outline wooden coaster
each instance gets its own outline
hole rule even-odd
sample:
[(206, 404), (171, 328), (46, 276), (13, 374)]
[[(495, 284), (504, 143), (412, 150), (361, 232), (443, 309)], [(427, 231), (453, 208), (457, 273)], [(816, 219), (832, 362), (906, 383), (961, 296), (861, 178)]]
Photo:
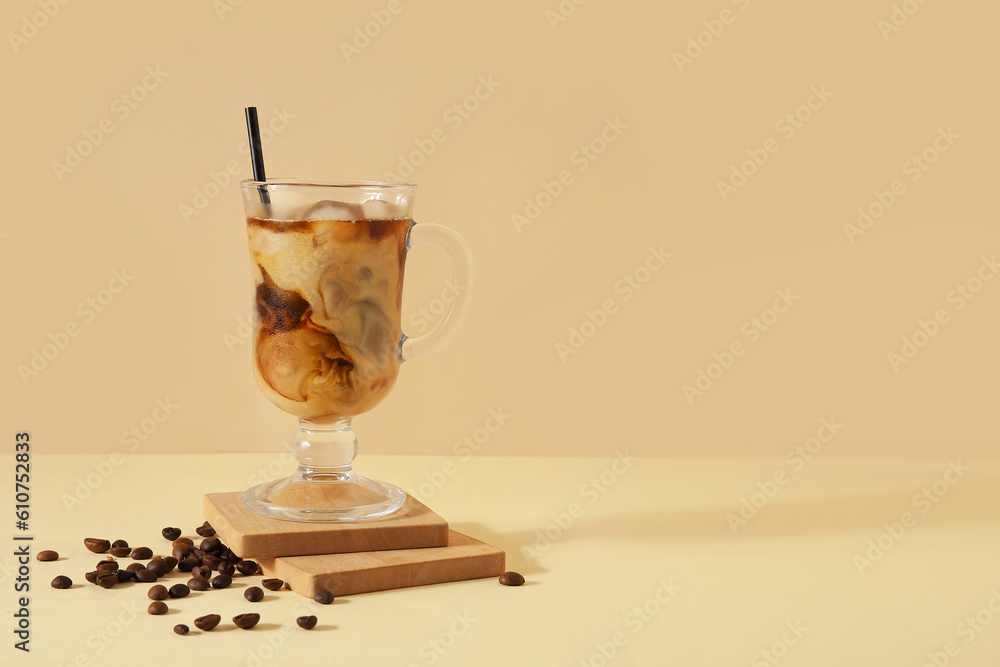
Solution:
[(502, 550), (455, 531), (449, 531), (449, 545), (442, 547), (369, 552), (257, 559), (266, 576), (279, 578), (285, 581), (293, 591), (312, 598), (319, 589), (325, 589), (337, 596), (496, 576), (502, 575), (505, 567), (505, 554)]
[(242, 501), (242, 492), (205, 494), (204, 503), (205, 516), (224, 543), (240, 557), (257, 559), (265, 557), (296, 556), (436, 547), (448, 545), (448, 526), (446, 521), (409, 494), (402, 509), (385, 518), (352, 522), (316, 523), (278, 520), (259, 515), (246, 508)]

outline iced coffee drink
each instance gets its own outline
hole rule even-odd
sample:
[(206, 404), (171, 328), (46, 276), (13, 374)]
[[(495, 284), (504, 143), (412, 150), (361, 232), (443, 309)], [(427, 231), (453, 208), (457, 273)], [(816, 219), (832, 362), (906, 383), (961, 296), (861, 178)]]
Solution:
[(409, 219), (369, 217), (365, 208), (323, 201), (290, 219), (248, 218), (248, 236), (255, 283), (253, 367), (258, 383), (268, 398), (285, 411), (313, 422), (335, 421), (364, 413), (383, 400), (392, 388), (398, 374), (402, 288)]
[[(371, 410), (391, 392), (402, 362), (433, 354), (452, 337), (467, 308), (473, 279), (469, 248), (459, 235), (445, 226), (411, 221), (416, 186), (409, 183), (291, 179), (246, 180), (241, 183), (247, 225), (253, 283), (253, 368), (259, 387), (276, 406), (298, 418), (298, 429), (291, 441), (291, 451), (299, 465), (291, 476), (259, 484), (244, 492), (244, 505), (258, 514), (276, 519), (304, 521), (358, 521), (386, 516), (404, 506), (407, 494), (397, 486), (357, 474), (352, 466), (360, 448), (352, 426), (353, 417)], [(443, 249), (452, 263), (454, 284), (463, 287), (431, 330), (414, 337), (401, 332), (401, 302), (405, 260), (410, 249), (431, 244)]]

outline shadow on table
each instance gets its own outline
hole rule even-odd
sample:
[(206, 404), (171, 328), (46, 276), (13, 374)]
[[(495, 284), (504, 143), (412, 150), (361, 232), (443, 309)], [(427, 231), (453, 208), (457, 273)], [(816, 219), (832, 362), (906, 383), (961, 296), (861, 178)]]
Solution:
[(448, 525), (452, 529), (486, 543), (504, 550), (506, 557), (506, 571), (516, 571), (522, 574), (534, 574), (547, 571), (527, 559), (521, 551), (522, 546), (530, 545), (534, 539), (534, 532), (523, 531), (508, 533), (500, 533), (493, 531), (479, 523), (454, 523)]
[(842, 495), (794, 501), (783, 500), (781, 490), (764, 504), (741, 511), (741, 498), (736, 498), (727, 506), (681, 508), (591, 517), (588, 505), (584, 507), (584, 513), (565, 528), (559, 526), (554, 518), (545, 524), (514, 532), (497, 533), (479, 523), (453, 524), (452, 528), (503, 549), (507, 554), (508, 568), (528, 573), (544, 571), (523, 555), (522, 548), (532, 549), (540, 539), (544, 546), (546, 531), (550, 541), (590, 539), (649, 542), (707, 541), (745, 539), (749, 540), (884, 530), (886, 524), (898, 523), (904, 513), (910, 512), (917, 527), (999, 523), (1000, 519), (1000, 473), (979, 469), (974, 476), (964, 477), (941, 493), (935, 493), (931, 485), (935, 480), (928, 480), (925, 487), (875, 493), (845, 489)]

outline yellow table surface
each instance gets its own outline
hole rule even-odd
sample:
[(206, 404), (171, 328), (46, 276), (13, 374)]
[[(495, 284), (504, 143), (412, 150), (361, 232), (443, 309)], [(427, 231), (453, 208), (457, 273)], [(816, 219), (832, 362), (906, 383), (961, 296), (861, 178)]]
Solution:
[[(243, 600), (240, 586), (166, 602), (174, 609), (164, 617), (147, 616), (146, 584), (100, 590), (82, 578), (101, 557), (84, 550), (83, 537), (120, 538), (163, 554), (169, 544), (158, 534), (164, 526), (179, 526), (189, 536), (200, 522), (203, 493), (244, 489), (260, 471), (290, 469), (287, 455), (130, 455), (111, 463), (106, 455), (37, 456), (32, 456), (31, 526), (25, 534), (15, 529), (13, 481), (8, 474), (0, 485), (8, 507), (7, 548), (0, 564), (4, 634), (3, 664), (74, 665), (275, 665), (308, 664), (397, 665), (810, 665), (995, 665), (1000, 652), (1000, 463), (961, 460), (916, 462), (639, 460), (470, 457), (360, 456), (358, 471), (411, 490), (459, 530), (506, 549), (509, 568), (524, 573), (527, 585), (513, 589), (487, 579), (345, 597), (326, 607), (284, 590), (254, 605)], [(58, 562), (30, 561), (30, 655), (13, 648), (17, 591), (16, 534), (33, 535), (32, 550), (55, 549), (63, 556)], [(224, 623), (213, 633), (177, 637), (170, 628), (208, 613), (220, 613)], [(250, 610), (261, 614), (261, 624), (250, 632), (233, 628), (230, 617)], [(295, 616), (317, 614), (320, 625), (310, 633), (296, 627)], [(48, 585), (56, 574), (68, 574), (78, 586), (58, 591)], [(761, 507), (744, 510), (745, 524), (736, 524), (742, 498)]]

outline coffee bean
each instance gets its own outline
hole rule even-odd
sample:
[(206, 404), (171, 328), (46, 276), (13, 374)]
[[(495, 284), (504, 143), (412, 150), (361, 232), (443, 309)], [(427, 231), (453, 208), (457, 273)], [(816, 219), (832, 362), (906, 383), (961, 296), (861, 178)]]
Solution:
[(180, 537), (172, 541), (172, 547), (184, 545), (188, 547), (193, 547), (194, 544), (191, 538), (184, 537)]
[(130, 555), (131, 551), (130, 547), (113, 547), (108, 551), (111, 555), (117, 558), (124, 558)]
[(173, 632), (179, 635), (186, 635), (189, 631), (189, 627), (183, 624), (174, 625)]
[(194, 625), (201, 630), (205, 631), (209, 631), (215, 628), (221, 620), (220, 616), (216, 614), (205, 615), (194, 620)]
[(170, 598), (181, 598), (187, 596), (190, 592), (189, 587), (184, 584), (178, 584), (172, 585), (168, 592)]
[(499, 578), (499, 583), (506, 586), (520, 586), (524, 584), (525, 580), (523, 576), (516, 572), (510, 571), (502, 574)]
[(151, 570), (147, 569), (136, 570), (136, 579), (138, 582), (147, 583), (155, 582), (158, 578), (155, 572)]
[(205, 537), (209, 537), (213, 536), (217, 533), (211, 525), (206, 520), (201, 527), (196, 528), (195, 532), (200, 536)]
[(161, 615), (165, 614), (168, 610), (168, 606), (163, 602), (158, 600), (151, 603), (147, 608), (147, 612), (151, 615)]
[(219, 574), (231, 576), (235, 573), (236, 569), (232, 563), (223, 561), (218, 564), (217, 570)]
[(263, 587), (271, 591), (276, 591), (280, 589), (284, 584), (283, 580), (275, 578), (268, 579), (264, 579), (261, 583)]
[(189, 551), (189, 547), (181, 545), (183, 546), (172, 547), (171, 556), (179, 561), (183, 560), (188, 555)]
[(213, 537), (208, 537), (203, 540), (200, 545), (200, 549), (206, 552), (212, 552), (222, 548), (222, 541), (217, 537), (211, 536)]
[(309, 615), (307, 616), (303, 616), (296, 618), (296, 622), (300, 628), (310, 630), (315, 627), (317, 621), (317, 617), (313, 615)]
[(59, 575), (54, 578), (51, 583), (51, 587), (58, 589), (64, 589), (69, 588), (72, 584), (72, 580), (68, 577), (63, 575)]
[(162, 560), (162, 571), (158, 576), (163, 576), (169, 573), (175, 569), (178, 564), (178, 560), (172, 556), (168, 556)]
[(176, 559), (172, 557), (163, 558), (159, 556), (156, 556), (148, 562), (146, 568), (155, 572), (158, 578), (164, 576), (174, 569), (177, 563)]
[(97, 575), (101, 572), (97, 570), (85, 573), (85, 579), (89, 582), (93, 584), (97, 584)]
[(258, 565), (255, 561), (249, 560), (242, 560), (236, 567), (237, 571), (246, 576), (250, 576), (256, 574), (258, 569)]
[(253, 586), (246, 589), (244, 593), (244, 597), (250, 602), (259, 602), (264, 596), (263, 590), (260, 587)]
[(211, 586), (217, 589), (225, 588), (231, 585), (232, 581), (232, 577), (228, 575), (218, 575), (211, 580)]
[(205, 566), (195, 566), (191, 571), (192, 576), (204, 579), (208, 579), (211, 575), (211, 569)]
[(145, 566), (141, 563), (130, 563), (126, 568), (126, 570), (132, 572), (136, 572), (140, 570), (145, 569)]
[(179, 561), (177, 569), (182, 572), (190, 572), (199, 565), (198, 561), (190, 556)]
[(59, 559), (59, 554), (55, 551), (49, 550), (45, 550), (39, 552), (36, 556), (37, 561), (53, 561)]
[(147, 547), (138, 547), (133, 549), (131, 553), (131, 557), (135, 560), (143, 560), (148, 559), (152, 557), (153, 553), (151, 549)]
[(210, 554), (206, 553), (202, 556), (202, 565), (207, 567), (211, 570), (215, 570), (222, 561), (218, 558)]
[(135, 571), (123, 570), (119, 570), (116, 572), (118, 579), (118, 583), (125, 583), (137, 580), (136, 579)]
[(151, 600), (165, 600), (168, 596), (168, 592), (165, 586), (157, 584), (153, 586), (148, 590), (147, 595)]
[(193, 578), (187, 581), (188, 588), (193, 591), (204, 591), (208, 590), (211, 586), (206, 580), (197, 578)]
[(119, 568), (119, 562), (112, 560), (105, 560), (98, 563), (95, 569), (101, 571), (101, 570), (105, 571), (116, 572)]
[(161, 533), (164, 538), (168, 540), (174, 540), (178, 539), (181, 535), (182, 531), (178, 528), (174, 527), (167, 527), (162, 529)]
[(85, 547), (90, 551), (96, 553), (105, 553), (111, 548), (111, 544), (108, 540), (97, 538), (85, 538), (84, 543)]
[(253, 628), (259, 621), (260, 615), (256, 613), (245, 613), (233, 617), (233, 622), (237, 627), (245, 630)]
[(98, 571), (96, 583), (100, 587), (108, 589), (114, 586), (118, 583), (118, 576), (116, 572), (102, 571)]
[(120, 539), (113, 541), (110, 547), (115, 548), (128, 548), (129, 546), (127, 541)]
[(331, 604), (334, 600), (334, 596), (330, 591), (325, 589), (320, 589), (314, 596), (314, 601), (320, 604), (326, 605)]

